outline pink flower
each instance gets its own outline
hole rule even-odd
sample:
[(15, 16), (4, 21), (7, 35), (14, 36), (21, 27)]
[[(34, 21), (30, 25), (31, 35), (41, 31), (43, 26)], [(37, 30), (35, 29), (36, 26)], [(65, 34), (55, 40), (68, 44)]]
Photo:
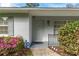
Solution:
[(10, 37), (12, 38), (8, 41), (4, 40), (4, 38), (0, 38), (0, 48), (16, 48), (19, 41), (18, 39), (20, 38), (16, 37)]
[(14, 44), (10, 47), (15, 48), (16, 48), (16, 46), (18, 45)]
[(11, 44), (16, 44), (17, 42), (16, 41), (12, 41)]
[(0, 43), (3, 43), (5, 41), (2, 39), (0, 39)]
[(12, 38), (10, 41), (11, 44), (17, 44), (17, 38)]
[(10, 44), (6, 44), (6, 48), (11, 48), (11, 45)]
[(0, 48), (4, 48), (4, 44), (2, 43), (0, 43)]

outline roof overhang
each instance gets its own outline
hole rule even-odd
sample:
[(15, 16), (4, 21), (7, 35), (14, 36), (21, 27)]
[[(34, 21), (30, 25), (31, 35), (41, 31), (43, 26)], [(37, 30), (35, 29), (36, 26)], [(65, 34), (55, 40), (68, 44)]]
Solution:
[(28, 13), (34, 16), (79, 16), (79, 9), (75, 8), (0, 8), (0, 13)]

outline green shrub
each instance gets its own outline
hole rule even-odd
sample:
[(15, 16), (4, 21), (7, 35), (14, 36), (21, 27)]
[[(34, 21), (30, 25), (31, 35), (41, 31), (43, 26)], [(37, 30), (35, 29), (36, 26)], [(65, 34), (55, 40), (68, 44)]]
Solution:
[(63, 26), (59, 28), (59, 37), (58, 42), (59, 40), (59, 45), (62, 46), (65, 51), (66, 52), (72, 55), (78, 55), (79, 51), (79, 21), (72, 21), (68, 23), (67, 23)]

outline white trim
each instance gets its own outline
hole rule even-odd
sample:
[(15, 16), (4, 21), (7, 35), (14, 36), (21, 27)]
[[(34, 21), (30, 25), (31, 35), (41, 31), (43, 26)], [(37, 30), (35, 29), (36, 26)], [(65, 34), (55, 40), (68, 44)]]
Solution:
[(79, 10), (79, 8), (19, 8), (15, 7), (17, 8), (12, 7), (14, 8), (10, 7), (0, 7), (0, 10), (16, 10), (14, 11), (21, 10), (22, 11), (27, 10), (25, 11), (30, 10)]

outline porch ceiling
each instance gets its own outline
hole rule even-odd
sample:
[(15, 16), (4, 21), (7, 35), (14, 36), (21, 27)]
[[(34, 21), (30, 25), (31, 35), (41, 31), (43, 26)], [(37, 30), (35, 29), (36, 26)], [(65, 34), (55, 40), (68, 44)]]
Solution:
[(75, 9), (67, 8), (0, 8), (0, 13), (29, 13), (34, 16), (79, 16), (79, 9)]

